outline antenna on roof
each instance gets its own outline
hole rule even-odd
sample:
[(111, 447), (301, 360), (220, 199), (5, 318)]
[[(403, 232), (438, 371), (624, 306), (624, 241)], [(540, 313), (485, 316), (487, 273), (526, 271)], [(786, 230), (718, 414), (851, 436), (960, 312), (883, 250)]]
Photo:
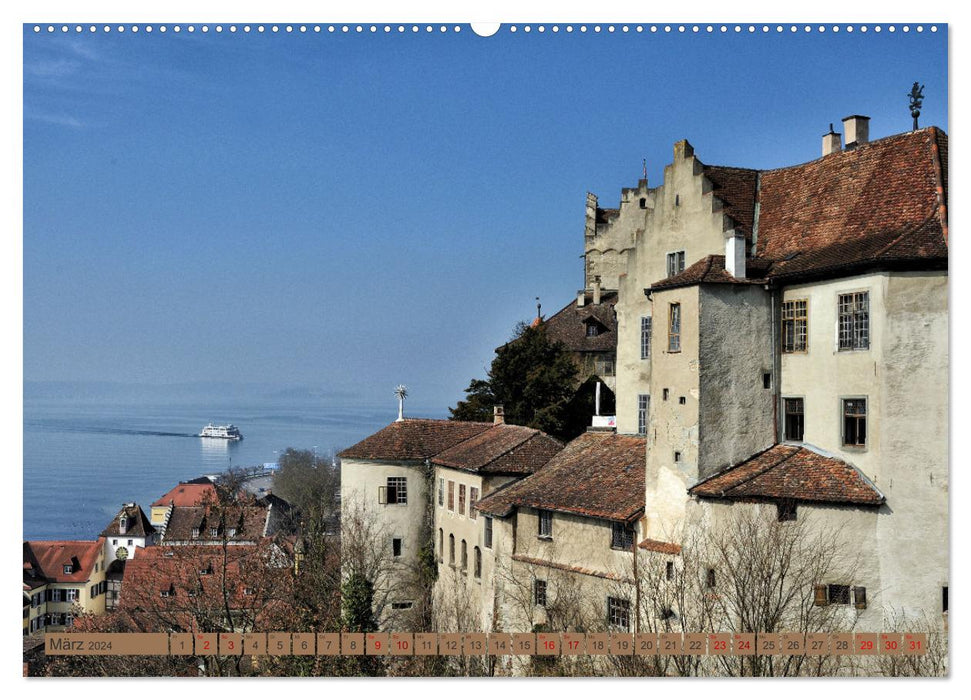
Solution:
[(531, 325), (534, 328), (539, 326), (543, 321), (541, 313), (541, 307), (540, 298), (536, 296), (537, 306), (537, 315)]
[(915, 81), (909, 94), (911, 115), (913, 118), (913, 131), (919, 130), (918, 119), (920, 115), (920, 110), (922, 106), (924, 85), (920, 85)]
[(400, 384), (395, 387), (394, 394), (398, 398), (399, 404), (399, 414), (396, 422), (404, 421), (403, 414), (403, 400), (408, 396), (407, 386)]

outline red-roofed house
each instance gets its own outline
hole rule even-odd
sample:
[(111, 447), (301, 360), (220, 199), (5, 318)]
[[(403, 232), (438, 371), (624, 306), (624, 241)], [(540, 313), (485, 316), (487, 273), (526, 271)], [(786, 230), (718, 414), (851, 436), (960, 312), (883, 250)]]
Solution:
[(72, 626), (74, 618), (79, 613), (103, 614), (105, 610), (105, 579), (106, 563), (103, 538), (93, 541), (24, 541), (23, 549), (24, 594), (31, 596), (25, 634), (44, 630), (57, 631)]
[(151, 504), (151, 525), (163, 533), (174, 507), (184, 507), (197, 506), (215, 500), (216, 494), (214, 485), (208, 480), (189, 483), (183, 481)]

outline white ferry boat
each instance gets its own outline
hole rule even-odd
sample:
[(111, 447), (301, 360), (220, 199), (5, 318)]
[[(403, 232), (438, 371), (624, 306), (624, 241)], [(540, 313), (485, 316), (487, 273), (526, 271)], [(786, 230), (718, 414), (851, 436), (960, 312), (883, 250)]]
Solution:
[(216, 438), (230, 440), (241, 440), (243, 436), (235, 425), (223, 425), (221, 426), (210, 423), (201, 430), (200, 437), (207, 438)]

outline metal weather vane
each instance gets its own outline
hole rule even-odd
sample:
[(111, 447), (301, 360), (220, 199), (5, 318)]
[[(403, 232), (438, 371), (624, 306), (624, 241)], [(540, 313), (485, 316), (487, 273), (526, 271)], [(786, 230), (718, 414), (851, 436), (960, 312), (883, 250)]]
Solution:
[(395, 387), (394, 394), (398, 399), (399, 403), (399, 414), (396, 422), (404, 420), (403, 415), (403, 400), (408, 396), (407, 386), (400, 384)]
[(909, 94), (911, 115), (913, 118), (913, 129), (914, 131), (918, 130), (918, 120), (923, 100), (923, 93), (924, 85), (920, 85), (915, 81)]

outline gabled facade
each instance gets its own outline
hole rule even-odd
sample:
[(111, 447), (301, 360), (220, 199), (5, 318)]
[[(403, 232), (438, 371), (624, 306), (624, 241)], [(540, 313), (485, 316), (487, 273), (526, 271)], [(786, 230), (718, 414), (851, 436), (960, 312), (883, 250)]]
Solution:
[(24, 629), (26, 634), (42, 631), (60, 631), (72, 626), (75, 616), (82, 613), (101, 614), (105, 612), (105, 580), (106, 564), (103, 538), (95, 541), (36, 541), (23, 543), (24, 594), (30, 596)]
[(126, 503), (101, 534), (105, 544), (105, 560), (109, 567), (115, 560), (126, 560), (135, 556), (138, 549), (143, 549), (156, 543), (156, 531), (140, 507), (135, 503)]

